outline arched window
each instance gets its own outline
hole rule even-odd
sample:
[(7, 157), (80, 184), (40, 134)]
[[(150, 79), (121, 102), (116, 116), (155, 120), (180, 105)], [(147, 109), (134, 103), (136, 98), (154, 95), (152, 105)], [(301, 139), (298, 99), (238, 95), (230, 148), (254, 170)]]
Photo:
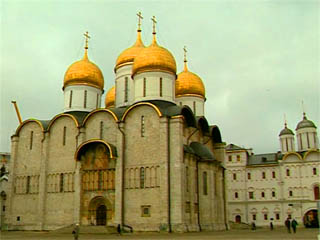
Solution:
[(63, 192), (64, 190), (64, 175), (62, 172), (60, 175), (60, 192)]
[(241, 223), (241, 216), (240, 215), (236, 215), (235, 218), (235, 222), (237, 223)]
[(206, 195), (208, 194), (208, 190), (207, 192), (208, 189), (207, 184), (207, 172), (203, 172), (203, 194)]
[(64, 147), (66, 144), (66, 126), (64, 126), (63, 131), (63, 136), (62, 143)]
[(286, 169), (286, 176), (290, 176), (290, 169)]
[(87, 90), (85, 90), (84, 93), (84, 108), (88, 107), (87, 106)]
[(69, 108), (71, 108), (72, 104), (72, 100), (73, 92), (71, 89), (70, 93), (69, 102)]
[(140, 169), (140, 188), (144, 188), (145, 182), (145, 170), (142, 166)]
[(29, 145), (30, 150), (32, 150), (33, 144), (33, 131), (31, 131), (30, 134), (30, 147)]
[(314, 198), (315, 200), (319, 200), (320, 199), (319, 196), (320, 198), (319, 193), (319, 186), (315, 186), (314, 189)]
[(160, 93), (160, 97), (162, 97), (162, 93), (163, 89), (162, 91), (163, 87), (163, 81), (161, 76), (160, 78), (159, 87)]

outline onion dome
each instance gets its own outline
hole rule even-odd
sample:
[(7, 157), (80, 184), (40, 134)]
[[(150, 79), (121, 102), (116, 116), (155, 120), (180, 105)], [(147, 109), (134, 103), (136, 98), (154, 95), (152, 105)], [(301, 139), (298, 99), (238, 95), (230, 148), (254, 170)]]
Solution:
[[(86, 43), (84, 56), (82, 60), (77, 61), (70, 65), (65, 74), (64, 79), (63, 90), (66, 86), (75, 85), (86, 85), (98, 88), (102, 90), (103, 90), (104, 86), (104, 80), (103, 75), (101, 71), (98, 66), (89, 60), (88, 57), (87, 51), (88, 47), (87, 39), (86, 38)], [(88, 38), (90, 36), (86, 35), (84, 35)]]
[(205, 98), (205, 88), (203, 83), (200, 77), (197, 75), (189, 71), (187, 67), (186, 52), (185, 48), (184, 47), (185, 52), (184, 63), (184, 71), (178, 74), (177, 81), (176, 79), (175, 86), (175, 93), (176, 97), (187, 96), (199, 96), (197, 97)]
[(137, 39), (134, 45), (124, 50), (118, 57), (116, 61), (115, 71), (120, 67), (121, 67), (128, 64), (133, 64), (134, 60), (136, 57), (141, 51), (141, 50), (145, 48), (145, 47), (141, 39), (141, 31), (139, 28), (137, 32)]
[(293, 131), (291, 129), (287, 128), (287, 123), (285, 123), (285, 128), (280, 132), (279, 136), (286, 135), (294, 135)]
[(303, 120), (299, 122), (296, 128), (296, 130), (303, 128), (307, 128), (311, 127), (312, 128), (316, 128), (315, 124), (311, 121), (307, 119), (306, 114), (304, 111), (303, 116)]
[(154, 23), (153, 30), (153, 40), (151, 45), (141, 51), (139, 55), (135, 58), (132, 71), (132, 75), (133, 75), (144, 72), (161, 71), (168, 72), (173, 74), (176, 75), (176, 63), (174, 58), (172, 54), (165, 48), (158, 45), (156, 40), (155, 23), (155, 19), (153, 18)]
[(114, 86), (110, 89), (109, 90), (106, 95), (105, 102), (105, 107), (107, 108), (114, 107), (115, 105), (115, 86)]

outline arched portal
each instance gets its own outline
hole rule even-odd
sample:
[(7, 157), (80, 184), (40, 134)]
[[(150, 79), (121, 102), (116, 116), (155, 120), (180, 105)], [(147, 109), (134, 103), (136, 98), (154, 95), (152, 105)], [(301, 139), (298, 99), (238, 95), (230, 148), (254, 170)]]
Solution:
[(319, 226), (318, 217), (318, 213), (316, 209), (312, 209), (308, 211), (305, 214), (303, 219), (305, 227), (310, 228), (318, 228)]
[(241, 223), (241, 216), (240, 215), (236, 215), (235, 220), (236, 223)]
[(107, 215), (106, 206), (104, 205), (99, 205), (96, 210), (96, 225), (106, 225), (106, 218), (107, 220), (106, 213)]

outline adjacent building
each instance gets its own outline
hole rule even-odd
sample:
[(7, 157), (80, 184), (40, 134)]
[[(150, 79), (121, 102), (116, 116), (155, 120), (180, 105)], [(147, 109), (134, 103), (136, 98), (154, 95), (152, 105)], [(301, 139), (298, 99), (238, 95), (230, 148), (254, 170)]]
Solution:
[(6, 224), (5, 226), (4, 222), (7, 206), (6, 202), (8, 191), (8, 167), (10, 160), (10, 153), (2, 152), (0, 152), (0, 230), (5, 230), (6, 228)]
[[(317, 210), (317, 201), (319, 201), (320, 163), (319, 143), (315, 124), (307, 118), (304, 112), (302, 121), (299, 122), (296, 128), (296, 139), (292, 130), (288, 128), (286, 122), (284, 129), (279, 133), (280, 147), (281, 151), (275, 153), (259, 154), (254, 154), (251, 149), (247, 149), (230, 143), (226, 148), (226, 158), (225, 160), (228, 195), (228, 220), (237, 223), (245, 223), (250, 224), (254, 221), (257, 226), (269, 226), (271, 220), (274, 225), (283, 225), (287, 217), (295, 218), (299, 224), (308, 227), (318, 227)], [(297, 150), (295, 147), (295, 140), (297, 140)]]

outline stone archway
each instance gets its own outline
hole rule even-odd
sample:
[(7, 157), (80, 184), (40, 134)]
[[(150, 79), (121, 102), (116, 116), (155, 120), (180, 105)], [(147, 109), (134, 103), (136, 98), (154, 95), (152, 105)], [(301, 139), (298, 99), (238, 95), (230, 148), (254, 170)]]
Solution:
[(236, 215), (235, 218), (235, 222), (237, 223), (241, 223), (241, 216), (240, 215)]
[(114, 212), (113, 210), (113, 206), (111, 205), (109, 201), (102, 196), (99, 196), (92, 198), (88, 206), (87, 217), (89, 225), (101, 225), (105, 226), (109, 224), (112, 225)]
[(312, 209), (308, 211), (304, 214), (303, 221), (306, 228), (317, 228), (319, 227), (318, 216), (318, 211), (316, 209)]

